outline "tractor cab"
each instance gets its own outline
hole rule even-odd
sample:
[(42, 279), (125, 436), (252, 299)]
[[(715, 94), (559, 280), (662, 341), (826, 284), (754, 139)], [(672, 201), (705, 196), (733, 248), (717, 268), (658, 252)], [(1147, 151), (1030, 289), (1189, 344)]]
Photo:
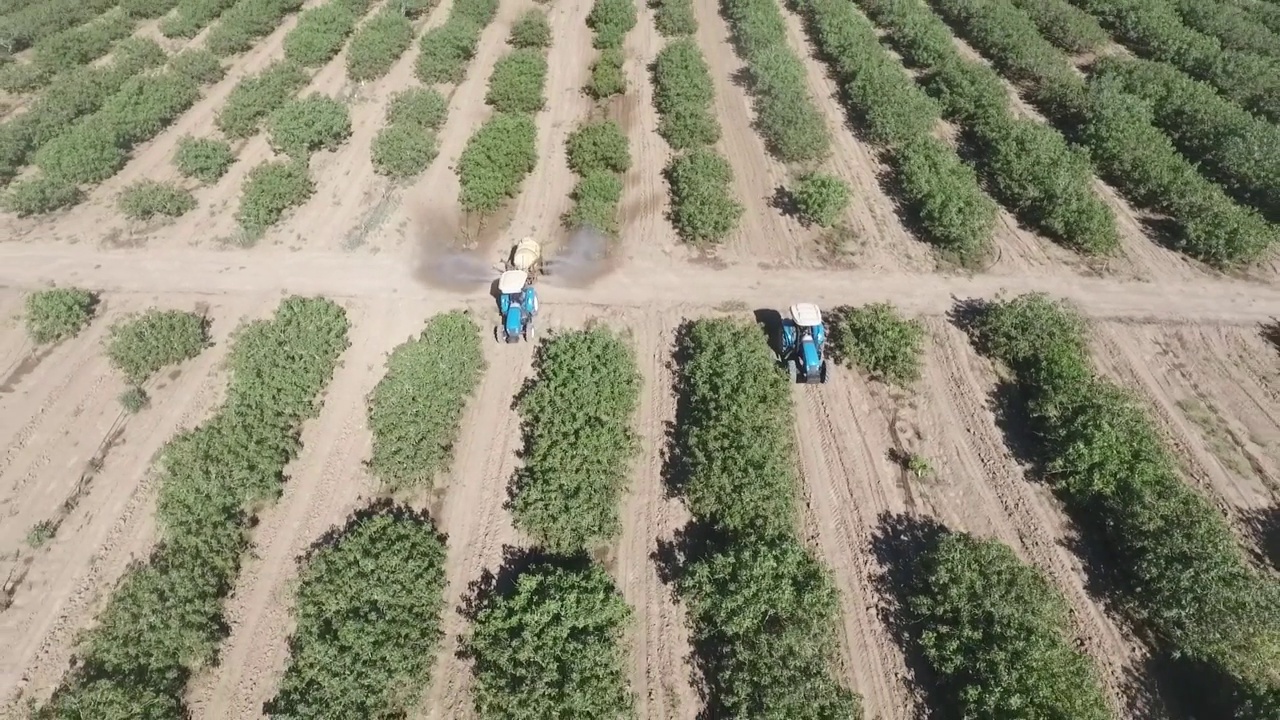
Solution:
[(827, 382), (827, 365), (824, 355), (826, 336), (820, 309), (813, 303), (800, 303), (790, 307), (790, 319), (783, 319), (781, 337), (781, 360), (787, 367), (794, 381), (806, 383)]
[(502, 322), (495, 330), (495, 336), (500, 340), (513, 344), (523, 337), (527, 342), (533, 338), (533, 318), (538, 310), (538, 299), (527, 270), (512, 270), (503, 273), (498, 280), (499, 306)]

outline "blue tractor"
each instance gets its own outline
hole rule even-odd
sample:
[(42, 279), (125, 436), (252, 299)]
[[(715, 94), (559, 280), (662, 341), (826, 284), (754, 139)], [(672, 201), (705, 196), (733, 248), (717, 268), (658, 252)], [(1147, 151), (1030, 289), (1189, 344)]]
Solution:
[(498, 280), (499, 306), (502, 322), (495, 330), (495, 336), (498, 340), (513, 344), (522, 338), (530, 342), (534, 336), (533, 319), (538, 310), (538, 299), (527, 270), (517, 270), (505, 271)]
[(824, 355), (826, 337), (820, 309), (813, 303), (799, 303), (790, 308), (790, 319), (784, 319), (781, 325), (780, 360), (788, 369), (793, 381), (807, 383), (826, 383), (828, 378), (827, 365)]

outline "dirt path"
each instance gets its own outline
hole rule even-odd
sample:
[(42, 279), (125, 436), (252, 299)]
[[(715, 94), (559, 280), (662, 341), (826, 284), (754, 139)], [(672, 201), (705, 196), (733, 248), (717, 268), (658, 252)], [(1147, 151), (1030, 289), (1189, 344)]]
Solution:
[[(145, 559), (156, 533), (153, 515), (155, 480), (151, 470), (155, 454), (179, 431), (197, 426), (221, 400), (226, 379), (219, 370), (229, 348), (228, 336), (244, 315), (262, 307), (261, 298), (234, 300), (210, 309), (213, 346), (148, 388), (153, 405), (129, 419), (123, 433), (91, 460), (100, 467), (89, 477), (85, 465), (46, 468), (36, 480), (38, 485), (65, 486), (69, 480), (91, 480), (72, 490), (82, 492), (60, 526), (57, 535), (34, 555), (9, 608), (0, 615), (0, 644), (8, 648), (0, 677), (0, 697), (7, 708), (20, 698), (45, 699), (60, 680), (71, 657), (71, 639), (92, 621), (131, 559)], [(34, 375), (22, 382), (23, 387), (37, 388), (41, 385)], [(85, 337), (68, 343), (83, 352)], [(174, 297), (165, 305), (182, 306)], [(52, 373), (44, 383), (61, 377)]]
[(503, 546), (516, 543), (519, 538), (504, 507), (508, 482), (518, 463), (516, 453), (520, 446), (519, 417), (511, 408), (513, 398), (530, 371), (533, 346), (524, 344), (513, 347), (486, 343), (486, 356), (489, 366), (476, 394), (468, 404), (463, 423), (464, 430), (455, 451), (453, 469), (444, 488), (444, 504), (434, 515), (439, 528), (448, 538), (446, 606), (442, 624), (443, 634), (427, 694), (411, 717), (450, 720), (474, 717), (470, 691), (472, 675), (469, 663), (457, 657), (459, 635), (467, 631), (469, 624), (459, 611), (472, 585), (485, 569), (496, 573), (502, 561)]
[(628, 604), (634, 609), (636, 618), (628, 641), (632, 659), (630, 682), (637, 699), (637, 717), (655, 720), (693, 720), (703, 705), (688, 681), (692, 669), (688, 662), (690, 647), (684, 607), (673, 600), (671, 588), (661, 581), (651, 556), (660, 541), (670, 541), (677, 530), (687, 524), (690, 516), (678, 499), (666, 497), (662, 468), (667, 444), (666, 431), (675, 418), (675, 400), (670, 366), (673, 332), (680, 318), (670, 315), (633, 319), (634, 345), (644, 382), (636, 421), (642, 449), (634, 463), (622, 517), (622, 534), (613, 573)]

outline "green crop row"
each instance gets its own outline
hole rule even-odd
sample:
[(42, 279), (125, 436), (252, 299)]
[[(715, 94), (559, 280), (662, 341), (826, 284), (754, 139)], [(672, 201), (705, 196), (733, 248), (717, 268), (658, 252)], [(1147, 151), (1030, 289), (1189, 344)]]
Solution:
[(0, 179), (7, 182), (29, 163), (35, 152), (78, 120), (95, 112), (130, 79), (139, 73), (162, 65), (166, 59), (163, 49), (154, 41), (147, 39), (130, 39), (122, 42), (117, 46), (112, 63), (101, 67), (79, 67), (60, 75), (33, 101), (27, 110), (0, 125)]
[[(378, 79), (386, 75), (394, 64), (410, 47), (414, 36), (413, 17), (408, 16), (398, 7), (389, 5), (361, 26), (351, 39), (346, 59), (347, 77), (353, 81), (362, 82)], [(422, 8), (423, 12), (430, 8)]]
[(609, 544), (622, 529), (618, 505), (624, 490), (630, 462), (639, 446), (630, 425), (638, 404), (641, 381), (633, 352), (624, 339), (603, 327), (555, 335), (539, 345), (534, 360), (534, 378), (517, 402), (524, 434), (523, 466), (517, 471), (511, 487), (511, 511), (516, 526), (549, 551), (567, 555)]
[(997, 206), (980, 188), (976, 176), (945, 143), (931, 135), (940, 119), (937, 105), (917, 87), (901, 65), (880, 44), (871, 24), (849, 3), (838, 0), (803, 0), (800, 4), (810, 34), (838, 82), (847, 88), (843, 96), (871, 139), (887, 149), (886, 157), (895, 171), (895, 182), (927, 239), (962, 265), (977, 265), (990, 254), (990, 238), (995, 226)]
[(0, 49), (12, 54), (22, 51), (43, 39), (92, 20), (118, 4), (119, 0), (48, 0), (47, 2), (27, 3), (21, 8), (0, 18)]
[(565, 226), (571, 230), (584, 226), (615, 237), (619, 231), (617, 215), (623, 189), (621, 174), (630, 169), (631, 161), (628, 139), (620, 126), (611, 120), (585, 123), (567, 138), (566, 145), (569, 167), (580, 177), (571, 195), (574, 205), (562, 220)]
[[(1228, 202), (1220, 191), (1198, 177), (1194, 168), (1142, 124), (1132, 124), (1141, 116), (1126, 112), (1126, 125), (1090, 127), (1090, 123), (1122, 120), (1113, 101), (1075, 75), (1065, 55), (1040, 36), (1031, 20), (1008, 3), (999, 1), (979, 5), (963, 0), (941, 0), (950, 18), (966, 32), (967, 39), (990, 57), (995, 65), (1019, 81), (1033, 98), (1055, 121), (1086, 143), (1101, 171), (1135, 203), (1169, 215), (1174, 222), (1174, 243), (1190, 256), (1224, 266), (1251, 260), (1271, 234), (1256, 215)], [(872, 0), (858, 0), (878, 22), (890, 28), (894, 42), (906, 58), (929, 69), (928, 91), (941, 102), (946, 114), (964, 124), (1007, 113), (1008, 92), (997, 74), (987, 66), (960, 58), (942, 21), (923, 5)], [(1028, 174), (1035, 178), (1061, 171), (1041, 164), (1047, 159), (1039, 156)], [(1014, 168), (1022, 165), (1016, 147), (1008, 157)]]
[(600, 54), (591, 66), (590, 81), (586, 88), (587, 94), (598, 100), (625, 93), (627, 85), (623, 69), (624, 56), (622, 46), (625, 36), (637, 24), (637, 11), (633, 0), (596, 0), (586, 22), (594, 33), (593, 46), (601, 50)]
[(460, 83), (465, 77), (468, 65), (476, 53), (481, 31), (491, 23), (496, 14), (499, 0), (457, 0), (451, 8), (449, 16), (445, 23), (424, 33), (419, 42), (420, 53), (415, 65), (417, 79), (426, 84), (445, 83)]
[(1098, 536), (1108, 550), (1106, 571), (1114, 583), (1117, 598), (1172, 656), (1193, 663), (1210, 692), (1197, 699), (1207, 705), (1196, 715), (1254, 720), (1270, 720), (1280, 714), (1280, 682), (1274, 672), (1280, 652), (1280, 583), (1257, 570), (1246, 558), (1221, 514), (1180, 477), (1178, 466), (1140, 401), (1123, 389), (1096, 375), (1090, 365), (1085, 321), (1069, 308), (1038, 293), (988, 305), (974, 323), (978, 349), (1009, 367), (1021, 388), (1039, 457), (1050, 471), (1048, 478), (1080, 525)]
[(256, 42), (276, 30), (285, 16), (298, 10), (303, 5), (303, 0), (239, 0), (224, 12), (205, 38), (205, 47), (218, 56), (225, 57), (246, 51)]
[(659, 116), (658, 132), (674, 150), (691, 150), (673, 158), (665, 170), (671, 196), (670, 219), (681, 239), (695, 244), (718, 243), (734, 231), (745, 209), (733, 196), (731, 168), (726, 160), (709, 147), (719, 139), (722, 130), (712, 111), (714, 91), (708, 65), (692, 37), (672, 40), (659, 52), (653, 67), (654, 104)]
[[(1217, 0), (1176, 0), (1172, 3), (1185, 25), (1217, 39), (1225, 48), (1236, 51), (1280, 58), (1280, 36), (1276, 29), (1265, 24), (1266, 16), (1258, 17), (1250, 12), (1247, 6), (1243, 7), (1232, 2), (1221, 2)], [(1275, 15), (1272, 22), (1273, 26), (1280, 20), (1280, 15)]]
[(231, 91), (215, 118), (215, 124), (229, 139), (245, 139), (259, 132), (263, 123), (270, 114), (282, 106), (311, 80), (306, 71), (296, 64), (286, 60), (278, 60), (257, 74), (242, 78)]
[(1010, 547), (994, 539), (979, 539), (967, 533), (942, 531), (940, 538), (931, 538), (921, 554), (907, 561), (913, 566), (905, 606), (907, 618), (943, 693), (942, 699), (962, 717), (979, 718), (1035, 717), (1080, 720), (1111, 720), (1111, 714), (1097, 676), (1084, 652), (1073, 646), (1068, 608), (1060, 592), (1036, 569), (1021, 562)]
[(166, 38), (193, 38), (235, 4), (237, 0), (179, 0), (173, 13), (161, 20), (159, 30)]
[(695, 35), (698, 27), (692, 0), (649, 0), (649, 4), (654, 10), (654, 19), (656, 28), (662, 36), (672, 38)]
[(1169, 63), (1186, 73), (1213, 86), (1224, 95), (1247, 109), (1272, 121), (1280, 121), (1280, 59), (1226, 48), (1218, 39), (1192, 29), (1182, 22), (1174, 3), (1167, 0), (1072, 0), (1096, 16), (1138, 55)]
[(308, 68), (318, 68), (331, 60), (340, 52), (348, 37), (354, 32), (356, 24), (369, 7), (371, 0), (331, 0), (324, 5), (303, 11), (300, 15), (296, 26), (287, 33), (284, 42), (284, 55), (286, 59)]
[(437, 134), (447, 118), (448, 100), (437, 91), (429, 88), (413, 88), (396, 94), (388, 106), (385, 125), (372, 142), (371, 159), (376, 172), (396, 179), (407, 179), (422, 173), (438, 154)]
[(1013, 4), (1029, 16), (1043, 35), (1059, 47), (1069, 52), (1076, 53), (1097, 52), (1111, 40), (1106, 32), (1091, 15), (1072, 5), (1066, 0), (1012, 0)]
[(683, 410), (676, 432), (675, 462), (684, 481), (679, 488), (700, 529), (672, 572), (679, 595), (687, 605), (697, 662), (704, 681), (707, 717), (782, 717), (800, 720), (859, 717), (859, 699), (833, 677), (831, 663), (837, 650), (838, 597), (829, 573), (796, 538), (798, 495), (790, 388), (759, 328), (753, 323), (722, 318), (694, 321), (683, 328), (676, 350), (681, 362), (678, 382)]
[(457, 164), (457, 172), (461, 186), (459, 201), (465, 211), (486, 214), (497, 210), (505, 200), (517, 196), (524, 178), (535, 168), (537, 161), (537, 127), (532, 116), (521, 113), (497, 113), (488, 120), (469, 138)]
[(127, 573), (98, 617), (98, 623), (83, 636), (77, 663), (50, 700), (34, 714), (43, 720), (70, 720), (87, 716), (176, 720), (186, 716), (185, 685), (193, 673), (215, 661), (218, 643), (225, 631), (222, 600), (230, 593), (249, 545), (248, 532), (254, 511), (280, 494), (285, 466), (297, 454), (301, 422), (317, 413), (320, 393), (331, 378), (341, 352), (348, 346), (348, 322), (343, 308), (326, 299), (285, 298), (272, 319), (252, 322), (238, 330), (228, 361), (230, 378), (225, 402), (209, 421), (171, 441), (161, 453), (159, 493), (156, 512), (161, 537), (148, 562)]
[(0, 69), (0, 89), (13, 93), (27, 92), (46, 85), (55, 75), (85, 65), (107, 54), (117, 42), (129, 36), (136, 26), (136, 21), (120, 10), (116, 9), (107, 12), (94, 21), (50, 35), (36, 43), (32, 49), (32, 61), (11, 63)]
[(830, 136), (824, 121), (807, 91), (805, 67), (789, 45), (785, 21), (775, 0), (722, 0), (721, 6), (738, 53), (746, 63), (750, 81), (747, 87), (754, 98), (755, 124), (770, 153), (783, 162), (816, 161), (830, 154)]
[(384, 501), (358, 512), (342, 527), (331, 530), (332, 538), (307, 556), (298, 582), (294, 613), (297, 625), (290, 642), (290, 659), (275, 696), (264, 708), (270, 717), (291, 720), (322, 720), (335, 717), (366, 718), (403, 716), (417, 701), (418, 693), (404, 689), (424, 687), (435, 658), (435, 648), (443, 635), (439, 622), (444, 608), (446, 540), (436, 529), (429, 513)]
[(545, 107), (545, 85), (548, 68), (546, 57), (540, 49), (530, 48), (516, 48), (496, 61), (490, 77), (485, 102), (500, 113), (536, 113)]

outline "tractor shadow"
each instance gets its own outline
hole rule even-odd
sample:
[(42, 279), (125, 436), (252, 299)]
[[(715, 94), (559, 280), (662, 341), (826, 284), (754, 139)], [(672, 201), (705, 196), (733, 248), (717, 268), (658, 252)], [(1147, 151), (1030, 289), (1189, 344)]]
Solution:
[(754, 319), (764, 334), (770, 350), (776, 355), (781, 354), (783, 317), (778, 309), (770, 308), (763, 308), (752, 311)]

